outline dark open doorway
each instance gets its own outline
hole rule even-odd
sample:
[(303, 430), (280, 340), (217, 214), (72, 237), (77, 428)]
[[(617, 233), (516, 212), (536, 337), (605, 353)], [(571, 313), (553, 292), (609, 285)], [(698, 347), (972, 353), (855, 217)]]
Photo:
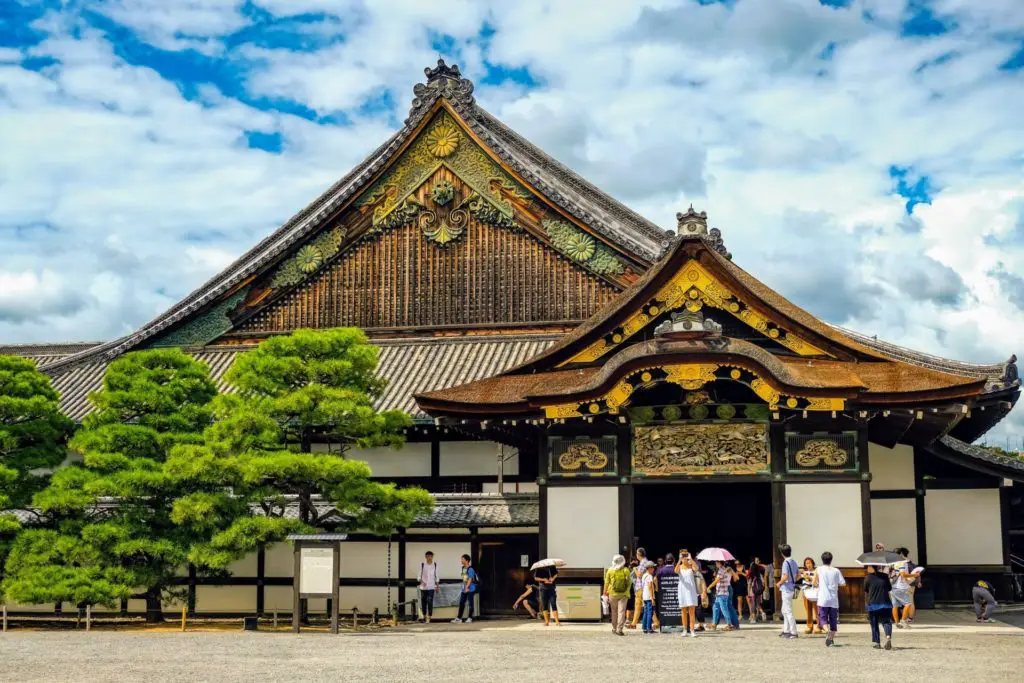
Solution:
[(757, 554), (764, 563), (771, 563), (773, 555), (773, 528), (770, 484), (766, 482), (744, 483), (682, 482), (639, 485), (634, 488), (635, 507), (634, 535), (652, 560), (670, 552), (676, 555), (681, 547), (695, 554), (707, 546), (727, 548), (739, 561), (747, 563)]
[(478, 557), (476, 563), (481, 578), (480, 599), (480, 612), (485, 615), (510, 615), (515, 613), (511, 606), (523, 590), (529, 575), (529, 566), (540, 559), (538, 555), (539, 541), (537, 536), (532, 534), (480, 540)]

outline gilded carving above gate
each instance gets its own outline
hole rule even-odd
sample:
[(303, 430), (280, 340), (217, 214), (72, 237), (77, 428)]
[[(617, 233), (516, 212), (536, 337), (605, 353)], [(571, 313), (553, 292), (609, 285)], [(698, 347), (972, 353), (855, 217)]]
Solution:
[(767, 425), (759, 423), (736, 424), (703, 424), (636, 427), (634, 431), (633, 474), (640, 476), (739, 474), (762, 474), (770, 470), (770, 454)]

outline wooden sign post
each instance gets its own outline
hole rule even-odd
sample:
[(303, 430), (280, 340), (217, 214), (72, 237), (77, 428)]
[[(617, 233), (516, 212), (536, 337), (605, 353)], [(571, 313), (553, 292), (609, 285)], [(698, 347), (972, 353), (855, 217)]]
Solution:
[(338, 634), (339, 626), (340, 543), (348, 538), (346, 534), (313, 534), (311, 535), (291, 535), (287, 538), (294, 543), (293, 613), (292, 622), (294, 633), (300, 633), (301, 607), (301, 600), (305, 598), (329, 598), (331, 602), (331, 633)]

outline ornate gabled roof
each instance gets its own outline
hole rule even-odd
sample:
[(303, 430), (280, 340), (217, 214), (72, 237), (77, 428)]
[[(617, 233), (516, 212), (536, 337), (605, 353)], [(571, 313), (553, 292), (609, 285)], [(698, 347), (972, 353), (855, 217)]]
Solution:
[(252, 249), (176, 304), (131, 334), (55, 361), (47, 368), (47, 372), (57, 372), (77, 363), (111, 359), (142, 344), (237, 290), (304, 239), (326, 226), (326, 222), (368, 185), (394, 159), (430, 115), (443, 105), (456, 114), (490, 149), (527, 183), (556, 206), (640, 260), (650, 262), (656, 259), (668, 245), (669, 239), (665, 232), (596, 188), (516, 134), (475, 103), (472, 81), (462, 77), (458, 67), (439, 60), (437, 67), (425, 69), (426, 82), (415, 85), (413, 102), (404, 125), (349, 173)]
[[(922, 417), (921, 404), (948, 429), (971, 422), (963, 418), (982, 396), (1011, 406), (1020, 390), (1014, 360), (998, 366), (975, 366), (923, 356), (889, 345), (874, 343), (823, 322), (794, 305), (732, 263), (719, 233), (707, 229), (706, 215), (692, 209), (678, 216), (680, 232), (676, 245), (640, 279), (573, 332), (537, 356), (499, 376), (460, 386), (417, 395), (417, 401), (430, 415), (496, 415), (504, 411), (521, 416), (542, 411), (546, 417), (573, 417), (604, 412), (616, 413), (630, 402), (632, 393), (663, 381), (691, 390), (718, 380), (744, 383), (774, 409), (838, 411), (849, 408), (870, 412), (892, 406)], [(732, 316), (762, 334), (755, 342), (721, 336), (722, 326), (703, 317), (704, 310), (715, 310), (717, 315)]]

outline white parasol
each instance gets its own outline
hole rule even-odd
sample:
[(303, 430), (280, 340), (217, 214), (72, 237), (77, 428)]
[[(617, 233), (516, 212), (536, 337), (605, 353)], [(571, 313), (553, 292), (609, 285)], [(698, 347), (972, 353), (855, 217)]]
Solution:
[(547, 558), (534, 563), (531, 567), (531, 571), (541, 568), (550, 567), (560, 568), (565, 566), (565, 560), (554, 558)]

